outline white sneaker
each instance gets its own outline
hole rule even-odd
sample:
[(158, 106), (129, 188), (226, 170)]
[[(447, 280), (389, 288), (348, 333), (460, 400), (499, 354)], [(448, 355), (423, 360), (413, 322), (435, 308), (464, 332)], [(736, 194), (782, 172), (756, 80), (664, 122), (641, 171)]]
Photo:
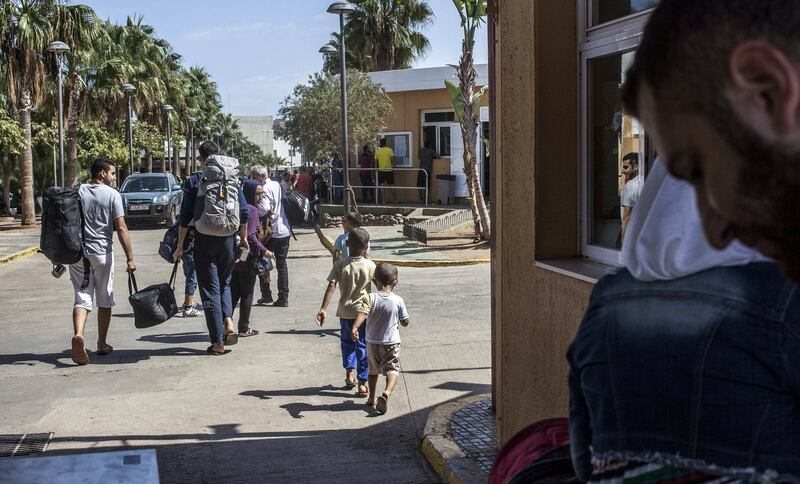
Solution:
[(203, 314), (203, 312), (194, 307), (191, 307), (187, 308), (183, 308), (182, 311), (182, 317), (197, 317)]

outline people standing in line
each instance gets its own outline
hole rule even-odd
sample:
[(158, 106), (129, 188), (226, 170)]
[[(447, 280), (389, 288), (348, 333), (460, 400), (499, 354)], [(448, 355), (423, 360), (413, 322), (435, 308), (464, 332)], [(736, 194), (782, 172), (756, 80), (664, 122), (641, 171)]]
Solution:
[(283, 206), (283, 192), (280, 184), (273, 181), (264, 179), (263, 188), (264, 192), (259, 209), (259, 213), (269, 214), (271, 218), (272, 235), (266, 245), (267, 249), (274, 254), (275, 263), (278, 279), (278, 298), (274, 301), (273, 306), (278, 307), (288, 307), (289, 285), (288, 265), (287, 261), (292, 231)]
[[(239, 304), (238, 332), (240, 337), (256, 336), (259, 332), (250, 327), (250, 315), (252, 306), (257, 275), (251, 271), (247, 261), (243, 260), (236, 263), (233, 273), (231, 286), (232, 304), (234, 308)], [(271, 254), (258, 238), (260, 223), (257, 207), (263, 195), (263, 185), (261, 179), (244, 179), (243, 189), (247, 203), (248, 216), (247, 220), (247, 239), (249, 246), (249, 252), (250, 256), (273, 258)]]
[[(236, 241), (236, 233), (226, 236), (207, 235), (195, 228), (194, 258), (200, 292), (210, 339), (212, 344), (206, 351), (213, 356), (225, 355), (225, 345), (234, 345), (238, 340), (238, 334), (234, 327), (232, 318), (233, 312), (230, 284), (232, 271), (235, 263)], [(192, 174), (185, 184), (181, 208), (178, 244), (173, 256), (174, 260), (181, 259), (189, 226), (192, 221), (196, 222), (202, 215), (204, 200), (198, 200), (198, 192), (203, 180), (203, 172)], [(245, 252), (249, 251), (247, 236), (247, 222), (249, 214), (246, 207), (247, 203), (241, 186), (238, 190), (238, 200), (240, 249)], [(219, 148), (213, 141), (204, 141), (199, 147), (201, 164), (205, 165), (208, 158), (218, 154)]]
[(356, 342), (351, 337), (353, 325), (358, 314), (359, 302), (369, 294), (376, 264), (362, 255), (369, 242), (369, 234), (364, 228), (355, 228), (350, 234), (347, 241), (350, 257), (339, 260), (333, 267), (328, 276), (328, 283), (320, 309), (315, 318), (317, 325), (322, 326), (325, 322), (327, 315), (327, 307), (339, 285), (340, 298), (336, 314), (340, 319), (340, 341), (343, 365), (345, 372), (345, 385), (350, 389), (358, 385), (357, 392), (360, 397), (368, 396), (368, 363), (364, 327), (360, 328)]
[[(395, 265), (383, 262), (375, 268), (373, 282), (377, 290), (363, 298), (359, 304), (358, 314), (351, 330), (351, 338), (355, 343), (361, 338), (361, 329), (366, 321), (365, 337), (368, 359), (368, 377), (369, 395), (366, 405), (375, 407), (378, 412), (384, 414), (388, 409), (388, 401), (396, 385), (400, 370), (399, 354), (401, 342), (399, 326), (408, 327), (410, 320), (403, 298), (392, 293), (398, 282), (398, 271)], [(385, 391), (376, 399), (376, 389), (379, 375), (386, 377)]]
[[(432, 147), (432, 143), (429, 139), (419, 151), (420, 167), (423, 171), (418, 172), (417, 181), (417, 187), (420, 188), (419, 193), (421, 203), (426, 203), (427, 201), (426, 194), (428, 196), (432, 186), (433, 170), (433, 160), (439, 157), (438, 155)], [(427, 188), (428, 192), (427, 194), (425, 188)]]
[(342, 217), (342, 228), (344, 232), (335, 240), (334, 245), (333, 262), (334, 264), (343, 258), (349, 257), (349, 251), (346, 243), (348, 239), (349, 234), (353, 229), (361, 227), (363, 220), (361, 214), (356, 212), (352, 212)]
[(313, 184), (313, 180), (311, 176), (308, 172), (308, 168), (306, 166), (302, 166), (299, 168), (299, 172), (296, 177), (296, 181), (294, 187), (295, 191), (299, 193), (310, 200), (312, 198)]
[[(380, 139), (380, 147), (376, 150), (375, 155), (378, 167), (378, 182), (381, 187), (392, 187), (396, 184), (393, 170), (394, 165), (393, 160), (394, 152), (389, 146), (388, 148), (386, 138)], [(381, 188), (380, 193), (381, 203), (386, 203), (386, 188)], [(393, 194), (391, 195), (394, 204), (397, 198), (393, 189), (388, 189)]]
[(70, 266), (69, 272), (74, 291), (73, 325), (74, 333), (71, 343), (71, 356), (73, 361), (81, 366), (89, 363), (89, 356), (85, 346), (84, 330), (88, 314), (96, 303), (98, 310), (97, 318), (98, 326), (97, 355), (107, 355), (113, 351), (113, 347), (106, 342), (111, 319), (112, 308), (115, 304), (113, 288), (114, 272), (113, 232), (116, 230), (127, 259), (127, 272), (136, 271), (131, 240), (125, 220), (122, 200), (118, 191), (113, 188), (116, 178), (116, 169), (113, 162), (104, 158), (99, 158), (93, 162), (90, 170), (91, 180), (88, 184), (83, 184), (78, 188), (84, 220), (83, 237), (83, 252), (84, 260)]
[(624, 240), (630, 220), (631, 214), (639, 199), (642, 190), (643, 182), (642, 177), (639, 176), (639, 153), (634, 152), (626, 154), (623, 158), (622, 175), (626, 178), (621, 197), (621, 239)]
[(375, 202), (375, 178), (373, 174), (374, 164), (374, 158), (369, 145), (364, 145), (361, 153), (359, 157), (360, 179), (362, 187), (362, 201), (365, 203), (370, 203)]
[(343, 185), (344, 181), (343, 172), (343, 164), (341, 158), (338, 153), (333, 153), (331, 160), (331, 173), (333, 197), (332, 203), (340, 203), (343, 199)]

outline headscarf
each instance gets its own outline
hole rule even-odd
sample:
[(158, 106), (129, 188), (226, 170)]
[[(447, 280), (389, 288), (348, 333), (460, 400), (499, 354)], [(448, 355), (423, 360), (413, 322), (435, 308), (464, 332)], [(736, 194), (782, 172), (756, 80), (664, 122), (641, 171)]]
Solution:
[(670, 175), (662, 162), (656, 160), (643, 187), (639, 201), (632, 213), (621, 253), (621, 261), (636, 279), (644, 281), (669, 280), (682, 277), (715, 267), (726, 266), (738, 266), (770, 260), (758, 252), (736, 241), (720, 252), (709, 245), (704, 235), (697, 207), (694, 189), (688, 184)]
[(256, 191), (259, 186), (261, 186), (261, 182), (257, 180), (248, 178), (244, 180), (243, 185), (243, 191), (246, 199), (249, 205), (256, 206)]

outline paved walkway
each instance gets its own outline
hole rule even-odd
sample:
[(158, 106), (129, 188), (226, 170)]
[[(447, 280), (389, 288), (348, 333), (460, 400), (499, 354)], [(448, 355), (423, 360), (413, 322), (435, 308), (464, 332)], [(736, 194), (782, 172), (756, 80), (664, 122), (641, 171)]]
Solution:
[[(210, 357), (204, 352), (209, 343), (203, 318), (174, 319), (147, 331), (133, 328), (124, 273), (118, 271), (115, 286), (117, 301), (109, 340), (117, 350), (107, 357), (92, 356), (92, 365), (75, 368), (68, 355), (72, 293), (68, 278), (53, 279), (47, 259), (39, 255), (0, 266), (0, 322), (5, 330), (0, 345), (0, 434), (54, 432), (47, 454), (107, 450), (135, 447), (157, 448), (161, 482), (431, 482), (437, 480), (418, 447), (428, 414), (438, 404), (490, 391), (489, 265), (431, 269), (401, 268), (397, 292), (406, 299), (413, 322), (403, 330), (402, 376), (387, 416), (372, 414), (352, 391), (344, 389), (336, 319), (321, 329), (313, 324), (330, 266), (329, 256), (311, 231), (303, 230), (290, 250), (290, 308), (254, 307), (252, 326), (263, 334), (242, 340), (225, 357)], [(140, 287), (167, 280), (170, 268), (155, 254), (163, 229), (133, 230), (133, 237)], [(87, 341), (97, 338), (93, 315), (87, 327)], [(121, 249), (117, 247), (117, 267), (125, 267)]]
[(37, 226), (33, 228), (6, 228), (0, 227), (0, 262), (8, 257), (31, 248), (32, 247), (38, 247), (40, 239), (40, 228)]

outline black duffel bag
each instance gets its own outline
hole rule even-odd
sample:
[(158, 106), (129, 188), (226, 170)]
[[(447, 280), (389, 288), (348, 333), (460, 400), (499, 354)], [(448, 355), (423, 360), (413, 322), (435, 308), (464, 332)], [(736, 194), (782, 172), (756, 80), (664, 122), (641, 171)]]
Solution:
[(140, 291), (137, 287), (135, 276), (132, 272), (128, 272), (129, 301), (133, 309), (136, 328), (149, 328), (165, 322), (177, 314), (178, 309), (174, 294), (174, 283), (178, 266), (176, 261), (173, 268), (172, 274), (168, 283), (152, 285)]

